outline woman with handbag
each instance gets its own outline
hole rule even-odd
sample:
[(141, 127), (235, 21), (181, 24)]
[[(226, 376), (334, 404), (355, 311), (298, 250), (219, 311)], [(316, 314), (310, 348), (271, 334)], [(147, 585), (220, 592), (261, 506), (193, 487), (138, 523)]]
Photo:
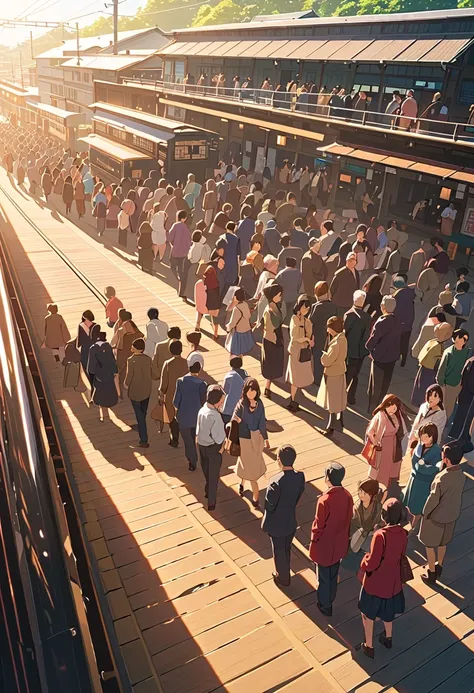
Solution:
[(374, 411), (366, 432), (366, 443), (362, 451), (362, 455), (370, 465), (369, 477), (376, 480), (387, 490), (392, 480), (399, 481), (401, 464), (403, 458), (402, 441), (408, 429), (409, 422), (403, 405), (400, 399), (394, 395), (388, 394)]
[(310, 386), (314, 381), (312, 358), (312, 348), (314, 344), (311, 321), (307, 317), (311, 309), (312, 301), (307, 295), (300, 295), (294, 307), (289, 329), (290, 339), (288, 349), (289, 357), (286, 376), (286, 380), (290, 383), (291, 391), (290, 401), (287, 408), (293, 412), (298, 411), (299, 406), (296, 402), (296, 396), (298, 389)]
[(373, 638), (375, 619), (383, 620), (385, 631), (379, 635), (379, 642), (388, 649), (392, 648), (393, 619), (405, 611), (405, 600), (402, 585), (414, 577), (405, 554), (407, 545), (407, 531), (401, 526), (406, 520), (406, 513), (402, 503), (393, 497), (384, 502), (382, 510), (382, 520), (387, 524), (373, 534), (370, 550), (362, 559), (359, 577), (362, 584), (358, 605), (361, 613), (365, 639), (361, 646), (362, 652), (369, 658), (374, 659)]
[(228, 334), (225, 344), (225, 348), (234, 356), (242, 356), (251, 352), (255, 344), (250, 322), (250, 310), (246, 300), (246, 294), (244, 288), (239, 288), (235, 291), (233, 299), (228, 309), (232, 309), (231, 318), (227, 326)]
[(284, 348), (282, 328), (285, 316), (282, 310), (282, 303), (283, 289), (278, 283), (274, 282), (263, 289), (263, 293), (268, 302), (263, 314), (262, 368), (262, 375), (266, 380), (264, 393), (264, 397), (271, 398), (271, 382), (282, 377), (284, 372)]
[(438, 429), (435, 423), (425, 423), (418, 429), (418, 443), (413, 451), (412, 458), (412, 469), (408, 483), (404, 491), (402, 502), (412, 515), (411, 526), (413, 531), (421, 518), (424, 506), (429, 496), (432, 482), (441, 469), (442, 459), (441, 449), (437, 443), (438, 439)]
[(324, 368), (324, 374), (318, 392), (316, 403), (329, 412), (329, 420), (323, 434), (329, 437), (332, 436), (336, 427), (343, 432), (343, 413), (347, 405), (346, 375), (347, 341), (343, 328), (343, 317), (333, 316), (328, 319), (327, 324), (328, 343), (327, 350), (322, 352), (321, 363)]
[(377, 481), (373, 479), (367, 479), (358, 483), (358, 494), (359, 502), (354, 505), (353, 516), (351, 523), (350, 532), (351, 539), (350, 544), (351, 549), (355, 554), (362, 550), (366, 552), (370, 550), (370, 546), (373, 534), (379, 527), (381, 523), (381, 514), (382, 508), (380, 487)]
[[(252, 490), (252, 504), (255, 509), (260, 509), (258, 480), (266, 473), (266, 466), (263, 456), (263, 448), (270, 448), (266, 426), (265, 409), (261, 399), (260, 387), (257, 380), (253, 378), (247, 378), (244, 384), (241, 398), (234, 411), (231, 421), (231, 432), (233, 423), (238, 423), (238, 443), (240, 449), (235, 472), (240, 479), (239, 493), (242, 497), (244, 493), (244, 482), (249, 480)], [(237, 443), (236, 438), (232, 436), (233, 440), (229, 438), (226, 445), (227, 449), (232, 452), (231, 446)]]

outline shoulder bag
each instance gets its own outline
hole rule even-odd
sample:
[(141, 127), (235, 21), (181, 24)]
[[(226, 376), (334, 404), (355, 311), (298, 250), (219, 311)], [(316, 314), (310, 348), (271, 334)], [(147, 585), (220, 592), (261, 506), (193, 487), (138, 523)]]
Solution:
[[(299, 355), (299, 362), (301, 363), (305, 363), (311, 361), (312, 357), (312, 351), (310, 347), (306, 346), (301, 348)], [(304, 322), (302, 326), (301, 326), (304, 331), (304, 335), (306, 338), (306, 333), (305, 324)]]

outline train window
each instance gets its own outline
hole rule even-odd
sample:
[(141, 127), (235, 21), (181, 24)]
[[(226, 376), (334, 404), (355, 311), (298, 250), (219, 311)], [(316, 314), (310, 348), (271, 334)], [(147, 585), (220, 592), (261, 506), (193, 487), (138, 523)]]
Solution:
[(132, 140), (134, 145), (149, 152), (153, 154), (154, 152), (154, 143), (151, 141), (139, 136), (135, 135), (134, 134)]
[(175, 151), (174, 156), (175, 160), (203, 160), (207, 159), (207, 142), (203, 139), (198, 141), (177, 141), (175, 144)]

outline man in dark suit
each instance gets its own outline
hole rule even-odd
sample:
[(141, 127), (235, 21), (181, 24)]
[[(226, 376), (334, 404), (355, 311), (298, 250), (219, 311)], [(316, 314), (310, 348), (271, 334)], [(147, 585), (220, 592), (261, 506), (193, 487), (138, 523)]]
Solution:
[(372, 360), (368, 386), (369, 402), (369, 412), (376, 408), (388, 392), (395, 365), (400, 356), (401, 326), (400, 322), (393, 314), (396, 304), (396, 299), (391, 296), (383, 296), (381, 303), (382, 315), (375, 323), (366, 345)]
[(124, 383), (124, 387), (128, 390), (128, 394), (135, 413), (138, 427), (139, 437), (139, 447), (149, 448), (146, 420), (147, 411), (152, 388), (152, 366), (150, 357), (145, 354), (145, 339), (139, 338), (132, 343), (131, 347), (132, 355), (127, 359), (126, 374)]
[(405, 275), (397, 275), (393, 281), (393, 285), (395, 289), (393, 296), (396, 301), (396, 305), (394, 315), (398, 318), (401, 328), (401, 336), (400, 343), (401, 361), (400, 366), (404, 368), (408, 354), (409, 345), (415, 314), (415, 303), (416, 293), (414, 287), (407, 284)]
[(346, 337), (348, 346), (346, 380), (348, 388), (347, 393), (348, 403), (354, 405), (356, 402), (356, 392), (358, 384), (358, 377), (364, 360), (368, 353), (365, 345), (370, 333), (371, 317), (363, 308), (366, 298), (366, 293), (361, 290), (356, 290), (353, 296), (353, 306), (344, 316), (344, 330)]
[(338, 270), (336, 272), (330, 286), (330, 292), (333, 304), (336, 305), (337, 316), (343, 316), (345, 312), (351, 308), (353, 299), (354, 292), (360, 288), (360, 280), (358, 271), (355, 269), (357, 262), (357, 257), (354, 252), (350, 252), (347, 257), (345, 266)]
[(176, 418), (185, 448), (185, 454), (189, 464), (189, 471), (195, 471), (198, 459), (196, 445), (196, 431), (197, 419), (199, 411), (206, 401), (206, 395), (207, 387), (206, 382), (199, 377), (203, 362), (203, 356), (198, 352), (193, 352), (187, 359), (189, 373), (177, 380), (173, 404), (176, 410)]
[(277, 586), (290, 586), (290, 559), (292, 542), (297, 528), (296, 515), (296, 507), (304, 491), (305, 485), (305, 477), (303, 472), (295, 471), (293, 467), (296, 456), (296, 450), (290, 445), (284, 445), (279, 448), (277, 457), (281, 471), (270, 480), (265, 497), (265, 510), (261, 528), (269, 534), (271, 540), (275, 567), (273, 578)]
[(353, 500), (351, 494), (341, 485), (345, 475), (345, 469), (340, 463), (332, 462), (326, 470), (325, 480), (328, 490), (319, 497), (312, 529), (310, 556), (318, 568), (317, 608), (326, 616), (332, 616), (332, 604), (336, 597), (338, 574), (341, 560), (346, 556), (349, 545), (350, 528), (353, 512)]

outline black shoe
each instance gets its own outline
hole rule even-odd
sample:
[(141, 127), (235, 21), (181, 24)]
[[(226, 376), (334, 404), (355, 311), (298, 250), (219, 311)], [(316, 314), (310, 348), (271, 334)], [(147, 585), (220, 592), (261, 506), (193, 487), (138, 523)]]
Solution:
[(328, 608), (322, 606), (318, 600), (317, 605), (317, 607), (322, 614), (327, 617), (331, 617), (332, 615), (332, 607)]
[(379, 638), (379, 642), (388, 649), (392, 649), (392, 637), (388, 638), (385, 633), (386, 632), (384, 632), (380, 634)]
[(356, 405), (356, 400), (351, 398), (350, 400), (348, 397), (347, 402), (347, 403), (353, 406)]
[(138, 444), (138, 447), (145, 448), (149, 448), (149, 446), (150, 446), (148, 442), (141, 442), (141, 440)]
[(334, 433), (334, 429), (333, 428), (329, 428), (321, 431), (324, 436), (328, 437), (332, 437)]
[(138, 431), (138, 424), (132, 424), (130, 427), (132, 430), (137, 431)]
[(178, 446), (178, 441), (173, 440), (171, 439), (168, 444), (172, 447), (175, 448), (179, 447)]
[(369, 658), (374, 659), (374, 648), (372, 648), (368, 647), (365, 643), (361, 643), (361, 649), (364, 654)]
[(292, 412), (296, 412), (299, 410), (299, 406), (297, 402), (293, 400), (290, 400), (289, 404), (287, 405), (287, 409)]
[(255, 501), (252, 498), (251, 503), (254, 509), (259, 510), (261, 510), (260, 503), (259, 505), (259, 500)]
[(436, 578), (440, 578), (442, 574), (443, 570), (443, 566), (438, 563), (436, 563), (435, 568)]
[(208, 505), (208, 511), (211, 512), (215, 510), (216, 506), (215, 504), (211, 505)]
[(426, 573), (421, 575), (421, 578), (425, 584), (435, 585), (437, 581), (437, 575), (436, 570), (431, 572), (428, 568), (426, 572)]
[(244, 488), (243, 484), (240, 484), (239, 487), (239, 494), (242, 498), (244, 494)]
[(194, 471), (196, 470), (196, 466), (195, 466), (190, 463), (188, 466), (189, 471)]
[(281, 581), (276, 573), (272, 573), (272, 577), (274, 582), (276, 586), (280, 588), (285, 587), (289, 587), (291, 582), (285, 583)]
[(271, 399), (272, 395), (271, 390), (267, 388), (265, 388), (264, 392), (264, 396), (269, 399)]

